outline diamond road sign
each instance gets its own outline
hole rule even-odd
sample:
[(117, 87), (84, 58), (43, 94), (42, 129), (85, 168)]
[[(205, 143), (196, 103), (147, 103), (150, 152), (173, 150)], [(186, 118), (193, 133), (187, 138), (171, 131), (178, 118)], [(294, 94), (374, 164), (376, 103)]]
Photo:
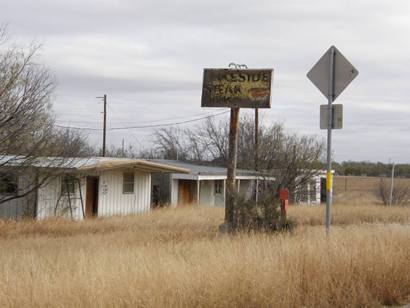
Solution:
[(332, 101), (334, 101), (344, 90), (358, 74), (358, 71), (353, 66), (341, 53), (335, 46), (331, 46), (329, 49), (319, 60), (308, 73), (307, 76), (312, 82), (322, 93), (325, 97), (329, 98), (329, 91), (331, 91), (329, 84), (330, 80), (329, 76), (330, 72), (330, 54), (334, 49), (334, 84)]

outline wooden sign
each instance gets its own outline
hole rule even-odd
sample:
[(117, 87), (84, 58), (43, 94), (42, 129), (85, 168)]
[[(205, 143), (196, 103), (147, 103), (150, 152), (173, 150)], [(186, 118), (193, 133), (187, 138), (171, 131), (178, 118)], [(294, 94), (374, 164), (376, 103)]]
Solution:
[(240, 108), (270, 108), (271, 91), (272, 69), (204, 69), (201, 107), (217, 107)]

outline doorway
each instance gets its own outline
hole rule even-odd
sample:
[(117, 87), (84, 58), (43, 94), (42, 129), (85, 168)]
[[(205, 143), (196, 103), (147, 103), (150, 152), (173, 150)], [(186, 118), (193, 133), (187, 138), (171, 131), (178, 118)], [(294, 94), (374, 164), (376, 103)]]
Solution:
[(85, 212), (86, 218), (88, 218), (98, 216), (98, 196), (99, 178), (95, 176), (87, 176), (86, 179), (86, 207)]
[(179, 180), (178, 189), (178, 204), (181, 205), (188, 205), (193, 203), (194, 201), (194, 196), (193, 192), (195, 188), (196, 181), (188, 180)]
[(320, 186), (320, 197), (321, 203), (325, 203), (327, 198), (326, 187), (326, 178), (320, 178), (321, 185)]

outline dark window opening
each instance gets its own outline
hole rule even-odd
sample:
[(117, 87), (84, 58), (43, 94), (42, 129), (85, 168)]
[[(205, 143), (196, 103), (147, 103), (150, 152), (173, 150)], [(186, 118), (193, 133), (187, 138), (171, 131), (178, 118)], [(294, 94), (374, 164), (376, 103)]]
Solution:
[(18, 178), (16, 175), (8, 174), (0, 174), (0, 194), (16, 194), (18, 189)]
[(221, 180), (216, 180), (215, 183), (215, 194), (221, 194), (223, 191), (223, 181)]
[(62, 195), (66, 195), (70, 194), (71, 195), (75, 193), (75, 177), (68, 175), (67, 175), (63, 177), (61, 183), (61, 193)]
[(125, 194), (129, 194), (134, 193), (134, 173), (124, 173), (123, 176), (123, 193)]

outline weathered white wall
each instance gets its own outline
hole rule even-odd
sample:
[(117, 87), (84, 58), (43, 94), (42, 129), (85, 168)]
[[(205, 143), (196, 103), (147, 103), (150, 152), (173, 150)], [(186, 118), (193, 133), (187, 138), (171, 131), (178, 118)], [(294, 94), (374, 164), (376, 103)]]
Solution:
[[(67, 195), (62, 196), (59, 201), (56, 212), (55, 213), (55, 209), (61, 190), (61, 185), (62, 177), (57, 177), (47, 182), (46, 185), (44, 185), (38, 189), (37, 217), (39, 219), (43, 219), (49, 217), (58, 216), (62, 216), (67, 218), (71, 218), (69, 203)], [(82, 219), (83, 217), (81, 201), (79, 198), (80, 194), (78, 185), (79, 184), (75, 183), (75, 194), (70, 196), (71, 198), (71, 202), (72, 214), (74, 219)], [(85, 207), (85, 178), (80, 178), (81, 188), (81, 192), (83, 196), (84, 205)]]
[(242, 179), (238, 181), (239, 183), (239, 194), (245, 198), (247, 200), (251, 199), (253, 191), (252, 190), (253, 185), (251, 180), (246, 180)]
[[(219, 207), (225, 207), (225, 203), (226, 185), (226, 180), (223, 180), (223, 189), (221, 193), (215, 193), (214, 191), (214, 206)], [(215, 186), (215, 182), (214, 180), (214, 184)]]
[(179, 184), (179, 180), (177, 179), (172, 179), (171, 182), (172, 183), (171, 190), (171, 205), (172, 207), (176, 207), (178, 203), (178, 196)]
[(321, 178), (323, 177), (317, 176), (314, 181), (315, 185), (313, 188), (315, 191), (315, 200), (314, 204), (316, 205), (320, 205), (321, 203)]
[(215, 205), (214, 186), (214, 181), (212, 180), (202, 180), (204, 181), (200, 181), (200, 205), (213, 207)]
[[(0, 219), (20, 219), (25, 216), (29, 217), (33, 217), (34, 213), (35, 199), (35, 190), (33, 192), (24, 197), (11, 200), (4, 203), (0, 204)], [(31, 177), (25, 176), (19, 176), (17, 185), (19, 190), (23, 193), (27, 191), (32, 188), (33, 180)], [(9, 197), (9, 195), (4, 195), (4, 197)]]
[(150, 210), (151, 202), (151, 173), (135, 173), (134, 193), (130, 194), (123, 194), (123, 172), (117, 171), (108, 171), (101, 174), (99, 178), (98, 214), (98, 216), (125, 215), (145, 212)]
[(320, 205), (321, 201), (321, 175), (317, 176), (315, 176), (312, 180), (304, 184), (299, 187), (297, 187), (295, 191), (296, 203), (301, 204), (316, 205)]

